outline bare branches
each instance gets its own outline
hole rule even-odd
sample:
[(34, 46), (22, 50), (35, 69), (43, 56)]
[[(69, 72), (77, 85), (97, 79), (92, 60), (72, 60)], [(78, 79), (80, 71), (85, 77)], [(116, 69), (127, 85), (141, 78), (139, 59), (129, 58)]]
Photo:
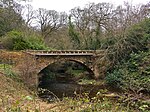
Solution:
[(36, 11), (37, 13), (36, 17), (38, 25), (41, 30), (42, 35), (45, 39), (48, 35), (52, 34), (50, 33), (59, 29), (59, 28), (66, 24), (67, 16), (67, 14), (65, 13), (58, 13), (57, 11), (53, 10), (48, 10), (40, 8), (41, 9), (39, 9)]

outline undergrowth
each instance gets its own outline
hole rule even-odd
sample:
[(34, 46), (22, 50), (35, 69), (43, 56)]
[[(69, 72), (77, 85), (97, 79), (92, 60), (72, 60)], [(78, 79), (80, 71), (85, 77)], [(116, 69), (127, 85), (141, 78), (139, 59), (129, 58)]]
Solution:
[(146, 52), (133, 53), (131, 54), (129, 60), (126, 61), (124, 60), (118, 65), (114, 68), (113, 72), (109, 72), (107, 75), (106, 80), (108, 84), (114, 87), (120, 88), (124, 90), (129, 90), (137, 91), (137, 92), (141, 90), (143, 91), (150, 92), (150, 85), (149, 87), (150, 81), (150, 51)]
[(125, 102), (126, 100), (129, 101), (131, 106), (135, 108), (137, 108), (141, 111), (146, 112), (150, 109), (150, 95), (149, 97), (150, 89), (150, 51), (147, 51), (145, 52), (142, 51), (137, 53), (132, 53), (130, 54), (130, 58), (127, 60), (123, 60), (122, 62), (115, 66), (114, 70), (111, 72), (107, 73), (106, 79), (106, 83), (110, 86), (114, 88), (117, 88), (129, 93), (131, 93), (129, 97), (129, 95), (125, 96), (126, 98)]

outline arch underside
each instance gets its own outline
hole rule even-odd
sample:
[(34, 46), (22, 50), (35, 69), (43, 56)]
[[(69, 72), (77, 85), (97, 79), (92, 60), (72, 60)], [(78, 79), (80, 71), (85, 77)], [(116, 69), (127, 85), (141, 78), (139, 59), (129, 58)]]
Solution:
[(75, 62), (85, 67), (85, 69), (86, 67), (88, 71), (92, 73), (93, 73), (93, 67), (91, 61), (89, 64), (90, 59), (89, 58), (79, 57), (58, 57), (60, 58), (54, 57), (56, 58), (46, 58), (39, 60), (41, 61), (37, 63), (38, 65), (37, 69), (38, 67), (38, 73), (41, 73), (39, 72), (48, 66), (54, 63), (63, 62), (67, 61), (66, 62), (68, 61)]
[(51, 61), (45, 65), (41, 67), (41, 68), (38, 73), (39, 74), (42, 70), (46, 68), (50, 65), (55, 63), (64, 62), (64, 63), (67, 62), (74, 62), (79, 64), (85, 68), (92, 76), (93, 78), (94, 76), (94, 72), (92, 70), (92, 65), (87, 65), (86, 61), (82, 60), (70, 59), (57, 59), (59, 60), (55, 60)]

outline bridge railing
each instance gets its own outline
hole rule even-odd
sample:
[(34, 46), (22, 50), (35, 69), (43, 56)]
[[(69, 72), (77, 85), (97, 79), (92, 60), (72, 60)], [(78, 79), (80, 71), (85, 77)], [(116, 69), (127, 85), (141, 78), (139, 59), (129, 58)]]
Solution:
[(100, 50), (53, 50), (49, 51), (43, 50), (27, 50), (23, 52), (33, 55), (93, 55), (100, 54), (104, 51)]

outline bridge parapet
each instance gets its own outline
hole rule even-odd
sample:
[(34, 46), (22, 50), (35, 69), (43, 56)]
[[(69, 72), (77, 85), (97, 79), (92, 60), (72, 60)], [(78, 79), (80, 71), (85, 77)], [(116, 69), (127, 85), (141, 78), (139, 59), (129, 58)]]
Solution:
[(44, 56), (53, 55), (85, 55), (94, 56), (98, 54), (102, 54), (103, 50), (53, 50), (49, 51), (43, 50), (28, 50), (23, 52), (33, 55), (41, 56), (39, 55), (43, 56), (46, 55)]

